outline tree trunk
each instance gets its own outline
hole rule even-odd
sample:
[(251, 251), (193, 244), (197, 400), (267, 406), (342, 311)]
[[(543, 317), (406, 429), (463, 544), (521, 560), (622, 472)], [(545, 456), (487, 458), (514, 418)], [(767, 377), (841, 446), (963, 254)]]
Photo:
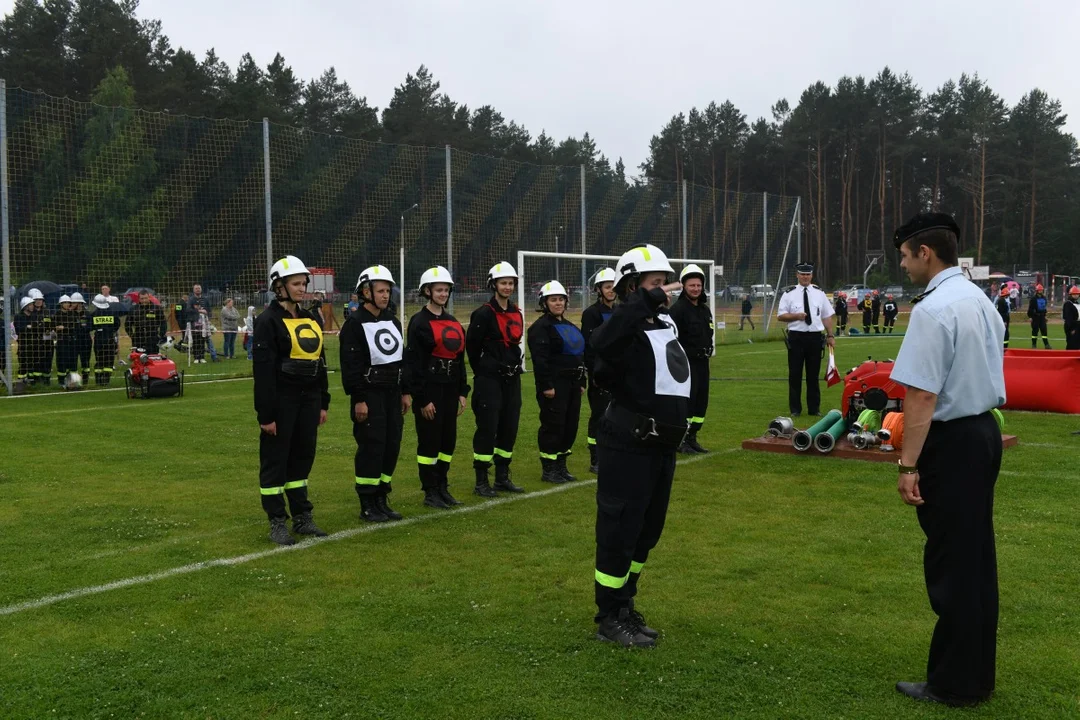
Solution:
[(1034, 250), (1035, 242), (1035, 229), (1036, 207), (1037, 203), (1036, 198), (1036, 185), (1034, 164), (1033, 162), (1031, 186), (1030, 209), (1029, 236), (1029, 246), (1028, 261), (1029, 267), (1034, 267), (1035, 261), (1035, 254)]
[(880, 237), (880, 250), (884, 253), (885, 245), (885, 221), (886, 183), (887, 163), (885, 153), (886, 148), (884, 122), (881, 128), (881, 143), (879, 151), (879, 185), (878, 189)]
[(981, 145), (980, 173), (979, 194), (979, 208), (978, 233), (976, 262), (977, 266), (982, 264), (981, 259), (983, 247), (985, 220), (985, 195), (986, 173), (986, 142), (984, 139)]

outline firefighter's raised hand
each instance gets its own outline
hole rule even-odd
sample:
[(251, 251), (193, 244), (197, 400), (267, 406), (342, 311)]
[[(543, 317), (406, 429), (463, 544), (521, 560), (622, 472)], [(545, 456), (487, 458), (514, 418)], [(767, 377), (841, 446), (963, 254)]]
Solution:
[(260, 424), (261, 431), (269, 435), (274, 436), (277, 434), (276, 421), (268, 424)]
[(433, 402), (429, 402), (428, 404), (421, 409), (421, 414), (425, 419), (430, 421), (434, 419), (436, 412), (435, 406)]
[(354, 420), (358, 423), (362, 423), (366, 421), (368, 416), (368, 407), (365, 401), (354, 404)]

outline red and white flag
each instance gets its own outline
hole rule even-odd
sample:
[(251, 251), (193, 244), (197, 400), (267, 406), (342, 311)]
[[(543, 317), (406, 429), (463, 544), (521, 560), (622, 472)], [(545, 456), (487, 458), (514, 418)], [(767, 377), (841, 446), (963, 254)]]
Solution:
[(829, 359), (825, 379), (827, 383), (827, 387), (831, 387), (843, 381), (836, 367), (834, 352), (832, 348), (829, 348)]

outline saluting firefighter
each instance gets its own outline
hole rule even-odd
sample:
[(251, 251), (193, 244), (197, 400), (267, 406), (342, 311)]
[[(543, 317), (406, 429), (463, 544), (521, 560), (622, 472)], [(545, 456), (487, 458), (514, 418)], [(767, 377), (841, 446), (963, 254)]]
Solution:
[(862, 315), (863, 333), (869, 335), (872, 319), (872, 306), (873, 300), (871, 294), (868, 292), (858, 304), (858, 308), (862, 309)]
[(888, 334), (892, 334), (895, 323), (898, 313), (898, 306), (894, 301), (893, 294), (887, 294), (885, 303), (883, 304), (884, 326)]
[(995, 300), (995, 307), (1005, 326), (1003, 350), (1007, 350), (1009, 346), (1009, 331), (1011, 303), (1009, 288), (1003, 286), (1000, 291), (998, 296)]
[(595, 355), (590, 342), (592, 333), (612, 315), (616, 295), (614, 287), (616, 277), (614, 269), (605, 267), (598, 271), (593, 280), (593, 288), (597, 296), (597, 301), (583, 311), (581, 322), (581, 330), (585, 345), (584, 357), (588, 378), (587, 398), (590, 410), (590, 415), (587, 427), (587, 444), (590, 455), (590, 473), (596, 474), (598, 470), (597, 455), (597, 434), (601, 418), (611, 398), (610, 393), (596, 382), (594, 373), (595, 365)]
[(665, 523), (676, 462), (676, 452), (686, 433), (692, 382), (690, 364), (680, 342), (675, 324), (666, 311), (670, 291), (679, 285), (664, 285), (674, 272), (664, 253), (654, 245), (640, 245), (628, 251), (618, 260), (616, 291), (620, 301), (610, 318), (592, 334), (591, 340), (596, 357), (595, 376), (613, 395), (598, 433), (599, 473), (597, 483), (596, 557), (594, 584), (599, 639), (630, 647), (652, 647), (658, 634), (634, 607), (639, 579), (651, 551), (657, 545)]
[(131, 340), (132, 348), (136, 348), (152, 353), (157, 352), (159, 346), (164, 340), (167, 330), (167, 320), (160, 307), (153, 303), (149, 293), (144, 289), (138, 292), (138, 304), (132, 309), (125, 322), (125, 328)]
[(1048, 301), (1044, 294), (1044, 286), (1038, 283), (1035, 287), (1035, 294), (1030, 298), (1027, 314), (1031, 321), (1031, 348), (1035, 350), (1041, 332), (1044, 349), (1052, 349), (1049, 342), (1046, 318), (1048, 309)]
[(20, 312), (13, 320), (14, 333), (18, 343), (17, 354), (16, 358), (18, 362), (17, 380), (26, 385), (32, 385), (35, 379), (36, 347), (38, 329), (33, 318), (33, 299), (28, 296), (23, 296), (19, 303)]
[(410, 407), (411, 397), (402, 393), (401, 377), (404, 343), (401, 325), (389, 307), (394, 278), (387, 267), (376, 265), (363, 270), (357, 279), (356, 294), (363, 301), (347, 317), (340, 330), (339, 341), (340, 364), (344, 391), (349, 395), (354, 438), (357, 444), (354, 460), (355, 487), (361, 506), (360, 519), (371, 522), (399, 520), (403, 517), (388, 505), (392, 479), (399, 456), (403, 427), (403, 417)]
[(538, 432), (538, 443), (542, 469), (541, 481), (558, 484), (578, 480), (567, 469), (567, 457), (571, 454), (579, 425), (581, 397), (587, 387), (584, 360), (585, 341), (580, 329), (564, 316), (569, 294), (560, 282), (553, 280), (542, 286), (538, 294), (539, 310), (544, 314), (528, 329), (528, 344), (533, 364), (537, 400), (540, 411), (540, 426)]
[[(796, 265), (798, 284), (781, 297), (778, 308), (778, 321), (788, 323), (787, 340), (789, 395), (789, 407), (793, 417), (799, 416), (802, 410), (801, 391), (803, 371), (805, 367), (807, 388), (806, 394), (808, 414), (815, 416), (820, 414), (820, 395), (819, 378), (824, 346), (834, 347), (835, 343), (833, 332), (833, 308), (824, 292), (811, 283), (814, 266), (808, 263)], [(864, 323), (867, 314), (864, 309)]]
[(691, 381), (690, 414), (687, 419), (690, 429), (678, 452), (688, 454), (709, 452), (698, 442), (697, 435), (703, 425), (709, 402), (710, 376), (710, 359), (715, 350), (713, 317), (704, 290), (705, 273), (697, 264), (690, 264), (683, 269), (679, 278), (682, 285), (682, 292), (670, 308), (670, 317), (675, 321), (678, 331), (678, 339), (690, 361)]
[(1066, 350), (1080, 350), (1080, 306), (1080, 287), (1073, 285), (1068, 292), (1068, 300), (1064, 303), (1063, 310), (1064, 329), (1066, 340)]
[(409, 319), (403, 370), (404, 391), (411, 396), (417, 436), (417, 461), (421, 484), (425, 495), (424, 504), (430, 507), (443, 509), (462, 504), (448, 491), (448, 472), (457, 440), (457, 419), (465, 410), (469, 387), (464, 363), (465, 333), (457, 319), (446, 310), (454, 284), (448, 269), (436, 265), (422, 273), (419, 285), (419, 295), (427, 301), (425, 306)]
[(308, 483), (316, 452), (318, 427), (326, 422), (330, 398), (322, 331), (314, 317), (299, 305), (310, 281), (310, 272), (299, 258), (289, 255), (275, 262), (269, 273), (269, 290), (274, 296), (268, 307), (256, 318), (253, 339), (254, 404), (260, 429), (260, 490), (263, 508), (269, 519), (271, 540), (280, 545), (296, 544), (287, 527), (286, 497), (292, 516), (292, 531), (299, 535), (326, 536), (312, 518), (313, 506), (308, 497)]
[(834, 293), (834, 313), (837, 319), (837, 335), (844, 335), (846, 332), (848, 317), (848, 312), (847, 297), (844, 292), (838, 291)]
[[(519, 426), (521, 406), (521, 384), (520, 380), (524, 326), (523, 312), (511, 301), (520, 277), (509, 262), (499, 262), (489, 270), (487, 283), (492, 295), (490, 300), (472, 312), (466, 338), (466, 351), (474, 376), (474, 385), (471, 402), (476, 424), (472, 442), (475, 477), (474, 493), (483, 497), (497, 497), (497, 491), (519, 493), (525, 491), (511, 481), (510, 467)], [(495, 467), (494, 488), (489, 483), (488, 472), (493, 463)]]
[(117, 306), (112, 305), (105, 296), (99, 293), (93, 298), (92, 303), (94, 309), (91, 313), (90, 320), (92, 327), (94, 355), (94, 370), (95, 384), (99, 386), (106, 386), (111, 382), (118, 348), (117, 341), (120, 325), (120, 318)]

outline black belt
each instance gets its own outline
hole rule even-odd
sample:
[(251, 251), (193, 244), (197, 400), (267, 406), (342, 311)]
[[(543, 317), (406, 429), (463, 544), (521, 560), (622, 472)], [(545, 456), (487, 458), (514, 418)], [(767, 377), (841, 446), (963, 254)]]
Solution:
[(709, 349), (705, 348), (699, 348), (694, 350), (692, 355), (690, 355), (690, 359), (695, 360), (708, 359), (712, 354)]
[(609, 403), (603, 416), (614, 425), (631, 433), (637, 440), (645, 442), (650, 441), (658, 445), (676, 448), (681, 444), (689, 428), (688, 424), (676, 425), (669, 425), (657, 422), (654, 418), (633, 412), (614, 403)]
[(429, 373), (436, 375), (445, 375), (449, 377), (461, 361), (457, 359), (452, 359), (436, 358), (434, 357), (429, 360), (428, 369)]
[(399, 368), (381, 367), (372, 366), (365, 372), (364, 377), (367, 383), (373, 385), (396, 385), (400, 383), (401, 372)]
[(558, 370), (556, 374), (562, 375), (566, 375), (579, 380), (584, 378), (586, 374), (586, 368), (583, 366), (577, 366), (572, 368), (563, 368)]
[(319, 371), (319, 361), (315, 360), (304, 360), (284, 359), (281, 365), (281, 371), (285, 374), (294, 376), (311, 377), (317, 376)]

